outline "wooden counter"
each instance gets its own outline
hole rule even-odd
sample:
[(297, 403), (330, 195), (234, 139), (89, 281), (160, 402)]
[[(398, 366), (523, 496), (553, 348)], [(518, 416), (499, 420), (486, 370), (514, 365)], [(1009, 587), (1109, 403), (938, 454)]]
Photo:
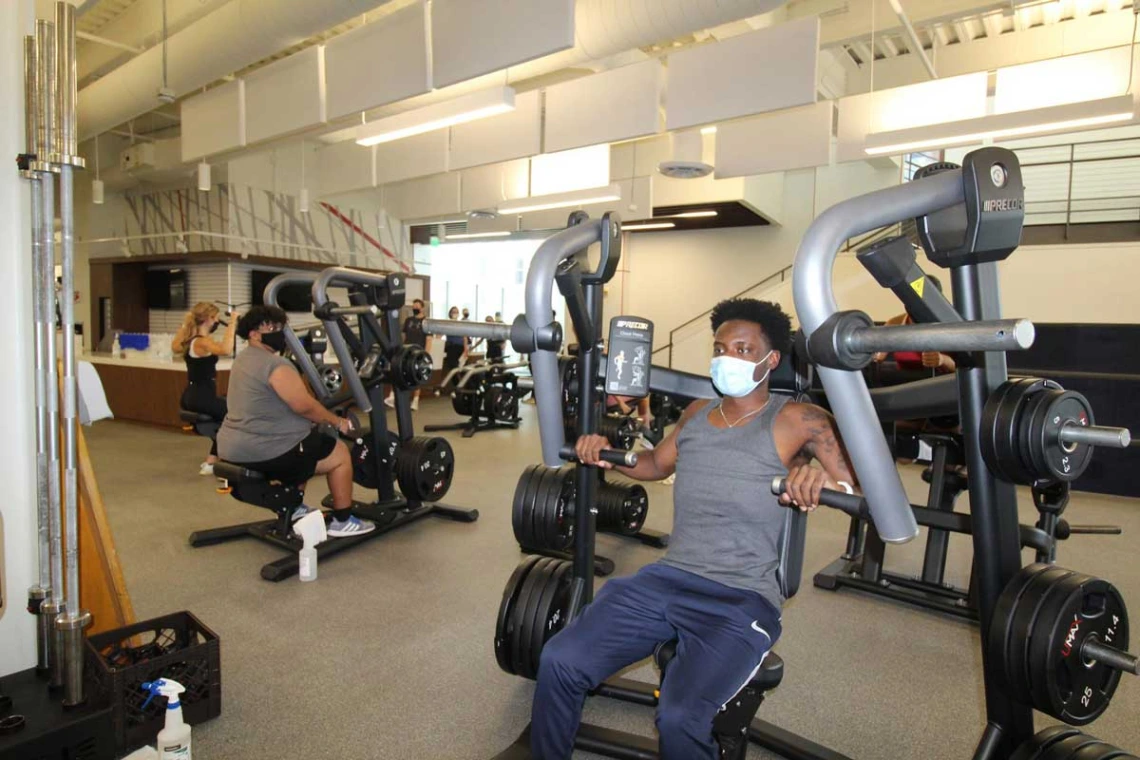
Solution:
[[(118, 360), (108, 357), (96, 357), (84, 356), (82, 360), (91, 362), (99, 374), (109, 406), (116, 419), (133, 421), (170, 427), (182, 427), (179, 413), (181, 396), (188, 383), (184, 363), (163, 363), (155, 361)], [(229, 361), (221, 360), (217, 379), (219, 395), (225, 395), (228, 384)]]

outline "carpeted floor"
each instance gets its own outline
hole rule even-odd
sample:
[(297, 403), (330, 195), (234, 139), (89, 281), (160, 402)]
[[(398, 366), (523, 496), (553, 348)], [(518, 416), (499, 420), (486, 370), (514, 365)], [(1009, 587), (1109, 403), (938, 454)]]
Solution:
[[(521, 557), (511, 533), (509, 504), (520, 471), (539, 458), (534, 407), (523, 405), (523, 428), (481, 433), (470, 439), (446, 433), (456, 452), (457, 475), (445, 503), (478, 508), (482, 517), (474, 524), (427, 519), (321, 563), (317, 583), (268, 583), (259, 577), (259, 566), (282, 555), (252, 539), (196, 550), (186, 544), (191, 530), (265, 518), (268, 513), (214, 493), (214, 480), (196, 475), (208, 443), (183, 434), (119, 422), (100, 422), (86, 432), (129, 590), (139, 619), (190, 609), (221, 636), (223, 705), (222, 717), (193, 729), (198, 760), (276, 760), (286, 758), (487, 760), (511, 742), (527, 723), (533, 683), (500, 672), (491, 649), (495, 618), (504, 584)], [(804, 586), (784, 611), (784, 636), (777, 647), (788, 668), (783, 684), (761, 708), (761, 717), (856, 758), (963, 758), (971, 756), (984, 722), (978, 636), (974, 626), (876, 598), (815, 589), (809, 577), (841, 552), (848, 523), (842, 514), (822, 509), (810, 522)], [(1109, 579), (1140, 609), (1140, 568), (1134, 542), (1140, 531), (1140, 504), (1126, 499), (1077, 495), (1066, 516), (1074, 523), (1120, 523), (1124, 536), (1077, 536), (1059, 549), (1059, 564)], [(1088, 732), (1140, 752), (1140, 684), (1125, 678), (1109, 711)], [(587, 721), (652, 735), (651, 710), (599, 699), (587, 703)], [(615, 560), (618, 574), (629, 574), (661, 552), (605, 534), (598, 539), (598, 552)], [(668, 531), (671, 521), (671, 488), (651, 483), (648, 527)], [(922, 540), (889, 550), (890, 568), (917, 573), (923, 550)], [(952, 538), (949, 580), (963, 585), (969, 569), (969, 539)], [(416, 424), (454, 420), (449, 403), (426, 399)], [(913, 501), (926, 502), (918, 467), (906, 467), (903, 475)], [(1036, 519), (1026, 493), (1022, 493), (1022, 522)], [(653, 681), (655, 670), (644, 664), (630, 674)], [(325, 495), (324, 482), (314, 480), (310, 503)], [(1038, 727), (1056, 722), (1038, 715)], [(768, 757), (754, 747), (749, 758)]]

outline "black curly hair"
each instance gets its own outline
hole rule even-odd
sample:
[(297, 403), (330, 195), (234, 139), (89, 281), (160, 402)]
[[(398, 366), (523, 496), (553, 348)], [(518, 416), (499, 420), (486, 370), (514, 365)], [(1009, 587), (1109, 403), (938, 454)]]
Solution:
[(237, 335), (244, 340), (248, 340), (250, 332), (259, 328), (261, 324), (265, 323), (285, 325), (288, 320), (286, 312), (278, 306), (258, 305), (252, 307), (239, 319), (236, 329)]
[(714, 333), (726, 322), (732, 320), (741, 320), (755, 323), (759, 326), (769, 342), (772, 350), (785, 353), (791, 349), (791, 320), (778, 304), (750, 298), (734, 298), (722, 301), (713, 308), (710, 318), (712, 329)]

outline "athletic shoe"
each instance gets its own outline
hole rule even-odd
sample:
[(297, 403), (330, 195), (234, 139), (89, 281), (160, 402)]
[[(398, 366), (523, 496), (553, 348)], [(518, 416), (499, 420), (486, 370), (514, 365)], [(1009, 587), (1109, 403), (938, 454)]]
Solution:
[(327, 531), (328, 536), (333, 538), (348, 537), (366, 534), (375, 530), (375, 525), (371, 522), (362, 520), (352, 515), (349, 519), (342, 521), (333, 519), (329, 524)]
[(297, 507), (296, 507), (291, 516), (291, 521), (295, 522), (313, 512), (319, 511), (316, 508), (310, 507), (303, 504)]
[(411, 410), (418, 411), (419, 407), (419, 398), (413, 398), (411, 405)]
[(210, 476), (214, 474), (213, 464), (207, 462), (203, 462), (200, 467), (199, 474), (201, 476)]
[(385, 405), (391, 408), (395, 408), (394, 396), (390, 393), (384, 400)]

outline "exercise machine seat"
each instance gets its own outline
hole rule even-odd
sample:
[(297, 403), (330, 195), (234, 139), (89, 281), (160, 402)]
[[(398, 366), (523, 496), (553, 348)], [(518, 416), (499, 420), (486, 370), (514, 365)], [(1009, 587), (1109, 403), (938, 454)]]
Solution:
[(216, 435), (223, 421), (206, 414), (184, 409), (180, 409), (179, 413), (181, 420), (193, 428), (194, 432), (205, 437), (212, 438)]
[(180, 418), (184, 421), (191, 424), (207, 423), (216, 422), (216, 420), (211, 416), (207, 414), (192, 411), (184, 409), (180, 409)]
[(290, 512), (302, 504), (304, 493), (300, 486), (305, 482), (283, 482), (269, 479), (262, 473), (231, 462), (220, 460), (214, 464), (214, 475), (225, 480), (231, 489), (231, 495), (240, 501), (269, 509), (279, 513)]
[[(751, 687), (763, 692), (776, 688), (782, 680), (784, 669), (783, 660), (773, 651), (769, 651), (756, 673), (745, 688)], [(673, 639), (659, 645), (654, 653), (654, 660), (660, 671), (663, 679), (669, 663), (675, 656), (678, 643), (678, 639)]]

